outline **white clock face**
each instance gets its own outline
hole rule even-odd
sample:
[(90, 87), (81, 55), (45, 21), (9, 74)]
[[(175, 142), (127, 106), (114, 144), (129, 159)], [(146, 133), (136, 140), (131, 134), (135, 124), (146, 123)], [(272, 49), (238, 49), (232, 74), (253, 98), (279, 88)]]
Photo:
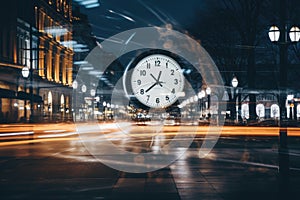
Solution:
[(149, 107), (154, 108), (164, 108), (169, 106), (173, 104), (178, 98), (178, 94), (183, 90), (184, 84), (184, 77), (180, 65), (172, 58), (168, 56), (161, 54), (152, 54), (142, 59), (134, 68), (132, 73), (131, 82), (133, 92), (135, 96), (140, 102)]

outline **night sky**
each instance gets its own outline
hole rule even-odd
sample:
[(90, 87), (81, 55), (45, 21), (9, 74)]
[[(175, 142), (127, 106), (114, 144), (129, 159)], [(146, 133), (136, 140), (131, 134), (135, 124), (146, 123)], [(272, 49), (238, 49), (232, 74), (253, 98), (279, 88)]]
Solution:
[(197, 22), (197, 18), (201, 12), (204, 12), (205, 5), (204, 1), (195, 0), (179, 1), (171, 1), (153, 0), (149, 1), (137, 0), (128, 0), (124, 1), (116, 0), (100, 0), (100, 6), (92, 9), (85, 9), (82, 5), (81, 8), (82, 12), (88, 15), (91, 24), (93, 28), (94, 33), (100, 40), (129, 29), (148, 26), (164, 26), (167, 24), (171, 24), (174, 29), (184, 32), (194, 26)]
[[(216, 63), (223, 75), (224, 80), (229, 84), (234, 74), (240, 77), (240, 84), (244, 86), (248, 85), (249, 76), (256, 77), (257, 80), (265, 80), (269, 77), (278, 77), (278, 46), (271, 43), (268, 37), (268, 31), (271, 25), (279, 24), (279, 12), (281, 8), (279, 5), (280, 0), (251, 0), (247, 1), (229, 0), (187, 0), (183, 1), (177, 0), (99, 0), (100, 7), (88, 9), (80, 5), (81, 12), (86, 14), (92, 27), (93, 33), (100, 42), (114, 35), (130, 29), (153, 26), (165, 27), (167, 25), (171, 25), (173, 29), (189, 35), (199, 42), (208, 52)], [(300, 24), (300, 5), (298, 0), (287, 0), (288, 17), (287, 23), (289, 27), (294, 24)], [(290, 46), (289, 50), (289, 63), (296, 65), (300, 63), (300, 42), (296, 45)], [(255, 48), (255, 63), (259, 66), (252, 70), (252, 76), (249, 72), (248, 62), (249, 64), (247, 48)], [(259, 81), (253, 80), (258, 88), (276, 88), (278, 84), (263, 84)], [(297, 77), (292, 76), (289, 83), (291, 87), (298, 88), (299, 81)], [(257, 6), (262, 6), (256, 11)], [(78, 0), (74, 0), (74, 5)], [(267, 83), (271, 83), (273, 81), (267, 81)]]

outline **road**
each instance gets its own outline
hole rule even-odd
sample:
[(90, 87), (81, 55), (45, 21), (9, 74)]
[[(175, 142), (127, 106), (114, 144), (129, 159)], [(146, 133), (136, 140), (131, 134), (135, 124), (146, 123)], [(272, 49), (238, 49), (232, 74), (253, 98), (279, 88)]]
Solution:
[[(124, 172), (108, 167), (99, 161), (99, 156), (107, 156), (102, 152), (98, 155), (93, 154), (85, 142), (92, 141), (98, 144), (101, 135), (118, 147), (130, 152), (144, 152), (157, 150), (157, 143), (153, 142), (153, 135), (156, 135), (157, 127), (141, 126), (131, 126), (130, 131), (122, 135), (118, 129), (126, 130), (127, 124), (115, 126), (113, 123), (101, 124), (102, 131), (95, 131), (93, 126), (84, 123), (85, 130), (77, 134), (73, 124), (39, 125), (17, 125), (8, 127), (4, 125), (0, 127), (2, 133), (34, 132), (29, 139), (23, 138), (3, 139), (0, 144), (0, 181), (0, 199), (7, 199), (184, 199), (271, 199), (298, 199), (300, 192), (300, 145), (299, 129), (294, 128), (289, 130), (289, 147), (288, 154), (285, 154), (285, 163), (289, 168), (290, 177), (284, 184), (288, 187), (283, 187), (278, 165), (279, 162), (277, 128), (257, 127), (223, 127), (222, 133), (215, 146), (205, 158), (199, 156), (200, 148), (204, 141), (208, 127), (197, 127), (185, 126), (180, 129), (175, 126), (162, 127), (163, 133), (158, 146), (166, 145), (178, 135), (182, 135), (182, 139), (189, 138), (191, 132), (196, 133), (188, 150), (175, 161), (164, 167), (153, 172), (137, 173)], [(174, 152), (179, 151), (180, 148), (172, 147)]]

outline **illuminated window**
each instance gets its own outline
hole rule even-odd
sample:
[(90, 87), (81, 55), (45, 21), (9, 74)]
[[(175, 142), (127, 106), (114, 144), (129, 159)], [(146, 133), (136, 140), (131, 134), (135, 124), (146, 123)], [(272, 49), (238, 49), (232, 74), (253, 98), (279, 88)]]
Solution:
[(262, 104), (257, 104), (256, 109), (256, 113), (259, 118), (264, 118), (265, 116), (265, 106)]
[(62, 0), (56, 0), (56, 3), (57, 11), (59, 11), (63, 9), (63, 4)]
[(68, 17), (69, 11), (69, 6), (67, 2), (65, 1), (64, 0), (63, 6), (64, 12), (64, 16), (67, 17)]
[(278, 105), (277, 104), (273, 104), (270, 108), (271, 112), (271, 118), (279, 118), (280, 116), (280, 109)]
[(249, 105), (247, 104), (242, 104), (241, 109), (241, 115), (243, 119), (249, 119)]

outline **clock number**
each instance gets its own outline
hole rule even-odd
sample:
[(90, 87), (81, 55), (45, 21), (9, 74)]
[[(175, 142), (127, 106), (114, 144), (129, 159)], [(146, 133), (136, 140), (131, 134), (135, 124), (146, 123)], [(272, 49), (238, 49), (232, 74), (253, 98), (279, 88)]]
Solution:
[(149, 101), (150, 97), (150, 95), (147, 95), (147, 103)]
[(171, 93), (175, 94), (175, 88), (173, 88), (171, 92)]
[(144, 89), (141, 89), (140, 92), (141, 95), (145, 94), (144, 93)]
[(140, 85), (141, 85), (141, 80), (137, 80), (137, 84)]
[(156, 98), (156, 102), (157, 104), (160, 103), (160, 99), (158, 98)]
[(165, 97), (166, 101), (169, 101), (169, 96), (167, 96)]
[(150, 69), (150, 63), (147, 62), (147, 69)]
[(160, 60), (156, 60), (155, 62), (155, 66), (160, 66)]
[(172, 69), (171, 71), (171, 75), (174, 75), (174, 70)]
[(146, 76), (146, 70), (141, 70), (140, 72), (140, 76)]
[(166, 62), (166, 68), (168, 68), (168, 62)]
[(178, 83), (178, 79), (174, 79), (174, 84), (177, 85)]

